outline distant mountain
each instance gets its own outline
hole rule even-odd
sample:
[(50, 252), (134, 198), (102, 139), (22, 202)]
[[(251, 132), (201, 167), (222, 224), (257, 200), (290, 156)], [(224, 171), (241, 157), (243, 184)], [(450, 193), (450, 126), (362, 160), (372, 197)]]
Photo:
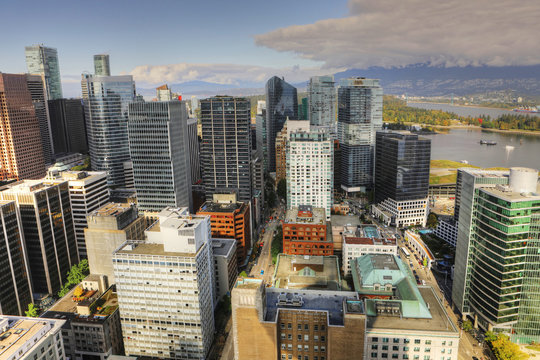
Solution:
[(344, 78), (357, 76), (380, 79), (385, 93), (392, 94), (400, 94), (405, 93), (418, 96), (437, 96), (453, 94), (458, 95), (464, 95), (502, 90), (513, 90), (520, 94), (531, 95), (540, 95), (540, 65), (526, 66), (507, 66), (499, 67), (487, 66), (475, 67), (471, 66), (463, 67), (443, 67), (429, 66), (425, 64), (419, 64), (400, 68), (389, 68), (373, 67), (365, 70), (359, 69), (351, 69), (335, 74), (336, 82)]

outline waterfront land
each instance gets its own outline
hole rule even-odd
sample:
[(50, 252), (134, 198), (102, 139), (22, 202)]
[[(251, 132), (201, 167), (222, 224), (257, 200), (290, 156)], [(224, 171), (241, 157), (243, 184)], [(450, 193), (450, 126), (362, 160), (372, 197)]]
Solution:
[[(455, 183), (457, 176), (457, 169), (467, 167), (480, 169), (481, 167), (473, 165), (450, 160), (431, 160), (430, 169), (430, 185)], [(490, 168), (485, 168), (485, 170), (508, 170), (507, 168), (501, 167), (494, 167)]]

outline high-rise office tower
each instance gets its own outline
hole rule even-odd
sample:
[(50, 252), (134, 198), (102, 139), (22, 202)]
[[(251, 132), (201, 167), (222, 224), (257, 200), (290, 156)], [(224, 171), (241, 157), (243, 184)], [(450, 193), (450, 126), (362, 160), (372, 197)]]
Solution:
[(82, 92), (84, 103), (86, 126), (92, 169), (96, 171), (107, 171), (109, 186), (123, 187), (125, 183), (123, 163), (130, 160), (127, 125), (128, 113), (128, 104), (135, 100), (135, 84), (131, 75), (117, 76), (97, 76), (82, 74)]
[(286, 82), (281, 78), (274, 76), (267, 81), (266, 86), (266, 131), (268, 167), (269, 172), (276, 172), (275, 153), (275, 141), (277, 134), (282, 128), (287, 118), (294, 119), (298, 119), (298, 108), (297, 89)]
[(88, 153), (88, 148), (84, 118), (84, 110), (80, 99), (59, 99), (48, 101), (53, 146), (55, 154), (68, 153)]
[(284, 125), (281, 131), (277, 134), (275, 142), (276, 146), (276, 184), (278, 184), (280, 180), (286, 179), (287, 167), (287, 155), (286, 157), (288, 143), (291, 133), (299, 130), (307, 132), (311, 131), (310, 130), (310, 124), (308, 120), (296, 120), (288, 119)]
[(46, 93), (46, 89), (45, 89), (42, 76), (38, 75), (33, 75), (27, 74), (27, 80), (28, 88), (30, 92), (35, 111), (36, 116), (39, 122), (41, 139), (42, 141), (43, 153), (45, 164), (51, 164), (54, 151), (51, 130), (50, 118)]
[(266, 126), (266, 103), (264, 100), (260, 100), (257, 102), (256, 123), (256, 148), (263, 160), (263, 167), (264, 171), (267, 171), (268, 165), (267, 160), (268, 156), (267, 151)]
[(431, 150), (431, 140), (408, 132), (395, 132), (377, 131), (376, 136), (375, 165), (375, 196), (373, 209), (376, 214), (384, 218), (384, 222), (400, 227), (415, 225), (425, 226), (427, 218), (427, 211)]
[(29, 303), (32, 303), (32, 294), (26, 250), (23, 243), (22, 230), (18, 210), (15, 201), (0, 201), (0, 283), (2, 284), (0, 292), (0, 314), (9, 315), (23, 315)]
[(251, 151), (251, 136), (250, 125), (251, 121), (250, 108), (250, 103), (248, 99), (225, 96), (218, 96), (206, 99), (200, 101), (201, 111), (202, 135), (201, 158), (203, 177), (207, 200), (212, 200), (214, 194), (236, 192), (238, 201), (245, 202), (250, 202), (252, 198)]
[(193, 203), (191, 189), (191, 168), (190, 164), (187, 122), (188, 115), (185, 103), (178, 101), (168, 102), (141, 102), (129, 104), (129, 118), (128, 125), (130, 152), (133, 164), (134, 184), (137, 192), (138, 206), (140, 210), (151, 211), (159, 211), (168, 206), (193, 208)]
[(57, 49), (43, 46), (44, 45), (37, 45), (33, 46), (29, 46), (25, 47), (26, 64), (27, 64), (28, 73), (33, 74), (38, 74), (44, 77), (47, 99), (48, 100), (53, 100), (62, 98), (62, 90), (59, 66)]
[(48, 170), (47, 179), (53, 182), (61, 183), (67, 181), (69, 185), (69, 193), (72, 211), (73, 223), (79, 256), (86, 259), (87, 255), (84, 233), (84, 229), (88, 226), (87, 217), (90, 213), (104, 205), (109, 201), (109, 190), (107, 184), (107, 177), (106, 172), (68, 171)]
[(45, 167), (39, 121), (36, 115), (28, 85), (26, 75), (0, 73), (0, 140), (2, 151), (0, 155), (0, 179), (35, 179), (42, 178), (45, 174)]
[(166, 83), (163, 85), (156, 88), (156, 95), (157, 101), (169, 101), (173, 100), (173, 95), (171, 90)]
[(107, 54), (97, 54), (99, 55), (94, 55), (94, 65), (95, 75), (104, 76), (109, 76), (111, 75), (110, 68), (109, 55)]
[(502, 331), (510, 334), (513, 341), (522, 343), (540, 340), (540, 301), (538, 297), (540, 290), (540, 271), (538, 267), (540, 260), (540, 190), (537, 171), (525, 168), (512, 168), (508, 171), (485, 171), (465, 168), (458, 171), (458, 183), (460, 202), (454, 278), (452, 293), (452, 300), (463, 315), (471, 317), (474, 321), (474, 325), (486, 330)]
[(199, 140), (197, 132), (197, 128), (198, 124), (196, 118), (188, 118), (187, 121), (187, 132), (189, 148), (189, 152), (191, 172), (191, 180), (192, 184), (196, 184), (201, 181), (200, 160), (200, 151)]
[(160, 212), (159, 219), (146, 231), (147, 241), (127, 241), (113, 253), (113, 264), (118, 293), (125, 350), (126, 355), (174, 359), (206, 359), (212, 343), (214, 330), (214, 271), (210, 233), (210, 217), (190, 215), (187, 209), (166, 208)]
[(289, 209), (303, 205), (310, 205), (314, 207), (325, 209), (326, 220), (330, 219), (333, 197), (333, 142), (325, 131), (306, 131), (298, 130), (290, 133), (286, 152), (287, 208)]
[(41, 180), (26, 180), (24, 181), (7, 185), (4, 191), (0, 191), (0, 200), (15, 201), (21, 217), (21, 225), (28, 257), (33, 289), (36, 293), (49, 294), (55, 294), (61, 287), (71, 266), (78, 263), (79, 259), (73, 225), (68, 182), (52, 182)]
[(310, 79), (308, 87), (308, 101), (309, 107), (308, 112), (311, 125), (319, 126), (330, 125), (335, 122), (335, 111), (336, 93), (334, 85), (334, 76), (315, 76)]
[(355, 192), (364, 191), (372, 186), (373, 172), (373, 162), (376, 131), (382, 129), (382, 103), (383, 95), (382, 90), (377, 79), (352, 78), (342, 80), (338, 92), (338, 137), (341, 148), (341, 185), (343, 190), (347, 192)]

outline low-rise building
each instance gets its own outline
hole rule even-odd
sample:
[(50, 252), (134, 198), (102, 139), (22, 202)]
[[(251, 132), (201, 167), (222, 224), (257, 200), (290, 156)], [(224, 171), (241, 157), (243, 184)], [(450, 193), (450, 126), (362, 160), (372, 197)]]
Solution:
[(435, 263), (435, 258), (428, 246), (422, 240), (420, 235), (410, 230), (405, 230), (404, 238), (407, 243), (407, 245), (411, 247), (419, 255), (421, 260), (426, 262), (426, 266), (430, 269)]
[(333, 244), (335, 253), (342, 251), (343, 234), (346, 230), (346, 228), (356, 227), (362, 224), (358, 216), (331, 215), (331, 227)]
[(291, 255), (279, 254), (277, 260), (273, 277), (273, 286), (277, 288), (286, 289), (309, 289), (332, 290), (341, 290), (341, 281), (338, 260), (337, 256), (319, 256), (297, 255)]
[(321, 208), (314, 208), (309, 205), (302, 205), (294, 207), (287, 211), (283, 225), (283, 253), (291, 255), (334, 255), (332, 238), (327, 232), (325, 209)]
[(440, 217), (438, 225), (434, 231), (434, 234), (443, 240), (450, 245), (455, 248), (457, 243), (458, 227), (456, 222), (453, 216), (449, 217), (441, 218)]
[(40, 317), (50, 319), (60, 319), (65, 321), (62, 330), (63, 341), (66, 357), (73, 360), (94, 359), (104, 360), (113, 354), (118, 355), (123, 354), (123, 343), (118, 306), (118, 300), (115, 285), (108, 287), (106, 276), (89, 275), (77, 286), (57, 302)]
[(396, 240), (391, 238), (387, 239), (381, 237), (375, 226), (371, 225), (362, 225), (364, 226), (350, 227), (345, 227), (342, 237), (343, 241), (342, 261), (343, 271), (345, 275), (349, 275), (351, 272), (351, 266), (352, 260), (367, 254), (389, 254), (398, 255), (398, 248)]
[(356, 292), (305, 290), (287, 290), (280, 288), (266, 288), (261, 279), (238, 279), (232, 293), (232, 311), (234, 352), (236, 360), (287, 360), (291, 359), (332, 360), (362, 359), (364, 352), (364, 336), (366, 319), (363, 305)]
[(60, 335), (61, 329), (65, 321), (59, 320), (0, 315), (0, 359), (5, 360), (62, 360), (66, 359), (62, 338)]
[(212, 239), (212, 248), (216, 288), (215, 294), (218, 301), (228, 294), (234, 285), (238, 275), (238, 269), (236, 253), (236, 241), (233, 239)]

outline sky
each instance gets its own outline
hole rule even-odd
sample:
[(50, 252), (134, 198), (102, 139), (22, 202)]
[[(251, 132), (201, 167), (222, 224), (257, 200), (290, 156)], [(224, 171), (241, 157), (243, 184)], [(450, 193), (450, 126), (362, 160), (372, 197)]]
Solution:
[(351, 68), (367, 68), (371, 66), (398, 67), (421, 63), (442, 66), (490, 65), (494, 66), (539, 64), (540, 1), (536, 0), (312, 0), (228, 0), (162, 0), (142, 1), (136, 0), (50, 1), (45, 3), (37, 0), (16, 1), (0, 0), (3, 29), (12, 29), (0, 38), (0, 72), (25, 72), (24, 46), (40, 43), (57, 48), (64, 90), (78, 87), (81, 72), (93, 72), (92, 55), (99, 53), (109, 53), (113, 74), (132, 74), (139, 87), (151, 87), (165, 83), (171, 84), (197, 80), (245, 86), (259, 86), (273, 75), (284, 76), (290, 83), (306, 81), (310, 76), (328, 74)]

